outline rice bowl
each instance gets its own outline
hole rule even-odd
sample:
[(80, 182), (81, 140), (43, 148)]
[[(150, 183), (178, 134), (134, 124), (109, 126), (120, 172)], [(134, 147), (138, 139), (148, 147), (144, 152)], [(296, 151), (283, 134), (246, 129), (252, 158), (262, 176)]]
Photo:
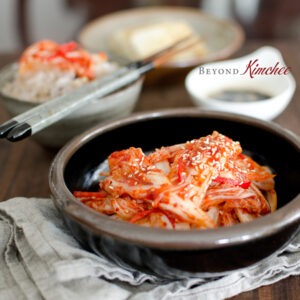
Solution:
[(40, 103), (74, 90), (94, 79), (98, 79), (112, 72), (118, 68), (118, 65), (114, 62), (109, 61), (107, 56), (104, 52), (94, 53), (90, 53), (79, 47), (76, 43), (72, 42), (60, 45), (52, 41), (46, 40), (42, 40), (32, 45), (25, 49), (20, 58), (14, 77), (3, 85), (1, 92), (9, 97), (16, 98), (21, 100)]
[[(84, 69), (80, 64), (71, 69), (68, 63), (62, 65), (62, 68), (55, 68), (47, 62), (38, 64), (33, 60), (27, 61), (25, 72), (19, 61), (8, 65), (0, 71), (0, 99), (11, 117), (18, 115), (51, 98), (69, 92), (76, 93), (76, 88), (95, 78), (97, 78), (109, 73), (117, 67), (116, 64), (105, 59), (94, 59), (95, 63), (92, 66), (87, 63)], [(143, 83), (143, 77), (121, 89), (102, 98), (96, 98), (87, 105), (67, 116), (61, 120), (46, 128), (32, 137), (34, 139), (44, 146), (54, 148), (59, 148), (76, 135), (93, 126), (101, 122), (120, 118), (126, 116), (132, 112), (139, 97)], [(57, 60), (59, 64), (63, 61)]]

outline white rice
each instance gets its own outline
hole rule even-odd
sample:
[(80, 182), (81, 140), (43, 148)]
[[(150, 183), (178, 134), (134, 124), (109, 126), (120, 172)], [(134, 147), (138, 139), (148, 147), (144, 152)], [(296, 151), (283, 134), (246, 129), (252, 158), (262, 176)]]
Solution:
[[(77, 77), (75, 71), (64, 71), (57, 68), (41, 67), (40, 69), (30, 72), (29, 71), (24, 74), (17, 73), (13, 80), (6, 83), (3, 87), (2, 92), (8, 96), (14, 98), (21, 100), (40, 103), (56, 97), (71, 91), (90, 81), (84, 77)], [(100, 63), (94, 65), (95, 77), (99, 78), (113, 71), (117, 68), (117, 64), (110, 62), (105, 62), (101, 61)]]

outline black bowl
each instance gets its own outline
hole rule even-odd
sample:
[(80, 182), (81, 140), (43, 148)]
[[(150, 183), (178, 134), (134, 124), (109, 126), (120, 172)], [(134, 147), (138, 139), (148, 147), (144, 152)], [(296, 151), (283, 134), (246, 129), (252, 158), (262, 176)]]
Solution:
[[(275, 124), (247, 117), (230, 114), (196, 110), (192, 108), (159, 111), (133, 115), (127, 118), (96, 127), (77, 137), (60, 150), (52, 164), (49, 175), (50, 186), (55, 203), (72, 233), (86, 248), (113, 261), (124, 268), (138, 270), (165, 278), (183, 278), (187, 276), (216, 276), (256, 264), (276, 253), (289, 243), (299, 229), (300, 219), (300, 159), (300, 143), (299, 138)], [(276, 190), (278, 194), (278, 210), (271, 214), (259, 218), (254, 221), (229, 227), (203, 230), (177, 231), (148, 228), (112, 219), (93, 210), (83, 204), (72, 195), (73, 190), (97, 189), (99, 180), (95, 178), (99, 164), (104, 161), (111, 152), (127, 148), (131, 146), (140, 147), (145, 151), (153, 150), (158, 147), (180, 143), (212, 133), (214, 129), (240, 142), (244, 150), (249, 151), (259, 163), (264, 163), (271, 167), (277, 175), (275, 178)]]

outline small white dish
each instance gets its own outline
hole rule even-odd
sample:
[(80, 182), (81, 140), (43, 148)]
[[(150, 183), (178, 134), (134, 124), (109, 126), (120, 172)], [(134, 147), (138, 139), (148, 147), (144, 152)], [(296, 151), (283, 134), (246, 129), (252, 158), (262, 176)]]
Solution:
[[(193, 69), (188, 74), (185, 81), (185, 86), (195, 105), (205, 108), (219, 111), (223, 111), (241, 114), (266, 120), (271, 120), (275, 118), (284, 111), (290, 102), (294, 94), (296, 86), (295, 80), (291, 73), (290, 69), (285, 63), (279, 50), (269, 46), (265, 46), (248, 55), (235, 59), (227, 60), (203, 65)], [(243, 101), (230, 101), (219, 98), (217, 100), (216, 95), (225, 91), (236, 92), (251, 92), (263, 94), (267, 96), (265, 100)]]

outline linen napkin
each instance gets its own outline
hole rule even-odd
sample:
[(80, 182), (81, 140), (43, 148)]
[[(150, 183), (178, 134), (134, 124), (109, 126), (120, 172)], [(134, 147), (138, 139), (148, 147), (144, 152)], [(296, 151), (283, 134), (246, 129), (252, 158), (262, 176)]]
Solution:
[(116, 300), (128, 299), (133, 300), (167, 299), (182, 300), (205, 299), (224, 299), (261, 286), (271, 284), (289, 276), (300, 274), (300, 232), (285, 249), (256, 266), (238, 271), (222, 277), (209, 279), (197, 278), (167, 282), (160, 282), (159, 278), (138, 272), (130, 272), (120, 268), (108, 260), (83, 249), (72, 236), (64, 224), (51, 199), (23, 198), (14, 198), (0, 203), (0, 299), (13, 300), (17, 299), (76, 300), (91, 300), (95, 299)]

